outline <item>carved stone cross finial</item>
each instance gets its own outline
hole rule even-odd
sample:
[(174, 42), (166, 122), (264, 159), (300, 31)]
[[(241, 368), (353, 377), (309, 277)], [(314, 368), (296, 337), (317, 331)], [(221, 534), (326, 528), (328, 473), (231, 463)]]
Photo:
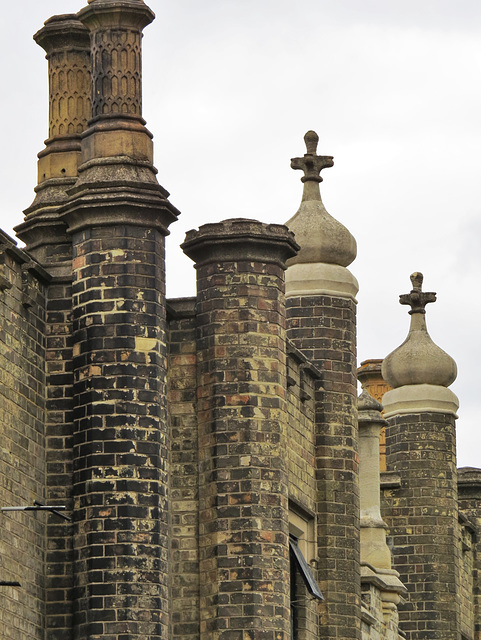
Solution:
[(409, 305), (411, 306), (410, 314), (417, 313), (426, 314), (425, 308), (426, 304), (436, 301), (436, 294), (433, 292), (422, 292), (423, 274), (419, 272), (415, 272), (410, 277), (413, 287), (413, 288), (409, 294), (404, 294), (400, 295), (400, 304)]
[(304, 183), (309, 181), (318, 182), (322, 182), (323, 178), (319, 175), (323, 168), (333, 167), (333, 156), (321, 156), (317, 155), (317, 148), (319, 137), (315, 131), (309, 131), (304, 135), (304, 140), (306, 144), (307, 152), (304, 156), (291, 159), (291, 168), (303, 170), (305, 175), (300, 180)]

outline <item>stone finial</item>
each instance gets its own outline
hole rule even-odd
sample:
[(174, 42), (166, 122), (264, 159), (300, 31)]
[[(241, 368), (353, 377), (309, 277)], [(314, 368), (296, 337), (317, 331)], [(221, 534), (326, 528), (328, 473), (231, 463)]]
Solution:
[(358, 419), (367, 422), (377, 422), (382, 424), (386, 423), (382, 417), (381, 413), (383, 409), (382, 404), (371, 395), (366, 389), (363, 389), (358, 399)]
[(301, 204), (297, 212), (286, 224), (295, 235), (301, 249), (298, 254), (287, 262), (288, 268), (286, 275), (286, 296), (313, 295), (332, 295), (355, 299), (359, 286), (356, 279), (346, 267), (356, 258), (357, 250), (356, 241), (348, 229), (325, 210), (318, 184), (323, 180), (319, 175), (322, 169), (335, 165), (331, 156), (317, 156), (317, 145), (319, 137), (315, 131), (308, 131), (304, 137), (307, 151), (302, 158), (292, 158), (290, 166), (294, 169), (301, 169), (305, 172), (302, 181), (304, 185)]
[(299, 210), (286, 224), (294, 233), (301, 248), (299, 254), (288, 263), (289, 266), (298, 264), (309, 265), (308, 273), (296, 273), (296, 289), (306, 289), (303, 285), (309, 282), (316, 288), (315, 280), (326, 281), (325, 286), (321, 283), (316, 286), (326, 292), (340, 290), (337, 280), (341, 280), (341, 289), (347, 287), (351, 296), (357, 292), (357, 282), (350, 276), (348, 284), (344, 282), (347, 274), (338, 272), (326, 274), (313, 274), (311, 265), (328, 265), (346, 267), (355, 259), (357, 251), (356, 241), (347, 228), (329, 214), (322, 203), (319, 186), (322, 179), (319, 175), (323, 168), (333, 167), (333, 156), (317, 156), (318, 134), (309, 130), (304, 136), (307, 152), (303, 157), (293, 158), (291, 162), (291, 168), (303, 170), (305, 175), (301, 179), (304, 184), (302, 200)]
[(317, 148), (319, 140), (318, 134), (314, 131), (310, 130), (305, 134), (304, 138), (307, 152), (303, 157), (291, 158), (291, 168), (303, 170), (305, 175), (300, 179), (304, 183), (311, 181), (320, 183), (324, 180), (320, 175), (321, 169), (332, 167), (334, 163), (332, 156), (321, 156), (317, 155)]
[(387, 383), (395, 389), (407, 385), (419, 385), (423, 384), (447, 387), (455, 380), (457, 373), (455, 361), (445, 352), (433, 342), (427, 330), (425, 316), (425, 305), (436, 300), (435, 293), (422, 291), (423, 275), (417, 272), (411, 275), (413, 287), (412, 292), (400, 296), (400, 303), (410, 305), (411, 323), (409, 333), (404, 343), (385, 358), (382, 367), (382, 374)]
[(400, 294), (400, 304), (412, 306), (409, 314), (419, 313), (426, 314), (425, 306), (429, 303), (436, 301), (436, 292), (422, 292), (423, 274), (419, 272), (415, 272), (410, 277), (413, 288), (409, 294)]

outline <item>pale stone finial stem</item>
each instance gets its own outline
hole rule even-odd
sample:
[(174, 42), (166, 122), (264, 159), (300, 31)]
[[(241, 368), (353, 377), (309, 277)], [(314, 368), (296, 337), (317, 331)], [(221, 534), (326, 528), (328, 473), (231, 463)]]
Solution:
[(317, 200), (321, 200), (320, 188), (319, 187), (319, 182), (315, 181), (305, 181), (303, 189), (302, 201)]
[(422, 292), (423, 274), (419, 272), (414, 272), (410, 277), (413, 287), (413, 288), (409, 294), (404, 294), (400, 295), (400, 304), (411, 306), (410, 314), (426, 314), (425, 308), (426, 304), (436, 301), (436, 292)]
[[(295, 158), (291, 159), (291, 168), (303, 170), (305, 175), (300, 179), (304, 184), (304, 189), (303, 200), (320, 200), (320, 193), (318, 183), (322, 182), (323, 178), (319, 175), (323, 168), (333, 167), (333, 156), (321, 156), (317, 155), (317, 148), (319, 137), (317, 133), (311, 130), (306, 133), (304, 137), (307, 153), (302, 157)], [(312, 187), (314, 183), (317, 187)]]

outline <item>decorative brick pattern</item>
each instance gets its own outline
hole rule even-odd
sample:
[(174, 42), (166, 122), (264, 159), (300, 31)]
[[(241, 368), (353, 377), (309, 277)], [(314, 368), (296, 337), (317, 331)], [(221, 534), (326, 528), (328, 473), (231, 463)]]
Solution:
[(359, 512), (358, 463), (358, 439), (356, 413), (356, 353), (355, 302), (349, 299), (321, 295), (315, 296), (291, 297), (287, 298), (287, 335), (306, 357), (322, 371), (322, 389), (316, 393), (316, 470), (318, 501), (316, 508), (319, 580), (325, 599), (321, 606), (321, 622), (319, 632), (321, 638), (360, 638)]
[(133, 0), (125, 0), (116, 6), (110, 1), (98, 0), (80, 11), (76, 16), (91, 30), (92, 86), (92, 117), (111, 116), (126, 116), (141, 119), (142, 113), (142, 68), (141, 55), (142, 29), (155, 19), (154, 13), (143, 1)]
[(456, 480), (455, 435), (455, 421), (452, 415), (425, 412), (420, 414), (394, 416), (388, 419), (386, 430), (387, 469), (395, 470), (401, 477), (401, 487), (384, 493), (388, 502), (385, 517), (392, 545), (393, 563), (409, 593), (407, 603), (399, 608), (400, 627), (406, 632), (408, 640), (423, 640), (442, 638), (446, 640), (459, 638), (459, 625), (458, 534), (458, 514)]
[(93, 57), (93, 102), (92, 109), (94, 115), (116, 114), (141, 115), (142, 111), (141, 98), (141, 34), (137, 30), (113, 29), (105, 32), (96, 32), (93, 37), (92, 53)]
[(77, 638), (165, 638), (168, 627), (167, 563), (168, 559), (168, 504), (167, 500), (168, 438), (166, 407), (166, 332), (164, 289), (164, 237), (157, 231), (142, 227), (97, 227), (74, 235), (73, 266), (75, 433), (74, 437), (75, 565), (75, 621)]
[[(88, 42), (88, 32), (80, 23), (75, 20), (75, 16), (71, 16), (69, 25), (70, 29), (68, 34), (57, 33), (57, 37), (46, 45), (49, 63), (49, 137), (79, 135), (85, 130), (91, 114), (90, 61)], [(37, 41), (40, 45), (45, 47), (44, 31), (47, 36), (51, 26), (54, 30), (59, 20), (55, 18), (47, 22), (46, 27), (37, 36)]]

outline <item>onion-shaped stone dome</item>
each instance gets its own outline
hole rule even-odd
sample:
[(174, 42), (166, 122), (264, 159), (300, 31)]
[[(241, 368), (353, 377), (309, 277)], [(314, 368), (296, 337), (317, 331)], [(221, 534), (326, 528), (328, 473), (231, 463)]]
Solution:
[(321, 170), (333, 166), (333, 158), (329, 156), (317, 156), (317, 147), (319, 138), (316, 132), (308, 131), (304, 136), (307, 152), (302, 158), (292, 158), (291, 163), (291, 168), (303, 170), (305, 175), (300, 179), (304, 184), (303, 197), (298, 211), (286, 224), (290, 230), (294, 232), (297, 241), (301, 248), (297, 256), (289, 261), (288, 265), (303, 263), (323, 263), (339, 265), (345, 267), (353, 262), (357, 254), (357, 247), (355, 239), (347, 228), (329, 214), (326, 210), (322, 202), (319, 188), (319, 184), (323, 179), (320, 175)]
[(400, 296), (400, 303), (410, 305), (411, 324), (408, 336), (401, 346), (388, 355), (384, 360), (382, 366), (382, 374), (385, 381), (395, 389), (407, 385), (419, 385), (423, 384), (447, 387), (456, 379), (457, 369), (455, 361), (444, 351), (433, 342), (427, 331), (425, 315), (425, 305), (436, 300), (436, 293), (422, 291), (423, 274), (415, 273), (410, 276), (413, 287), (412, 292)]

